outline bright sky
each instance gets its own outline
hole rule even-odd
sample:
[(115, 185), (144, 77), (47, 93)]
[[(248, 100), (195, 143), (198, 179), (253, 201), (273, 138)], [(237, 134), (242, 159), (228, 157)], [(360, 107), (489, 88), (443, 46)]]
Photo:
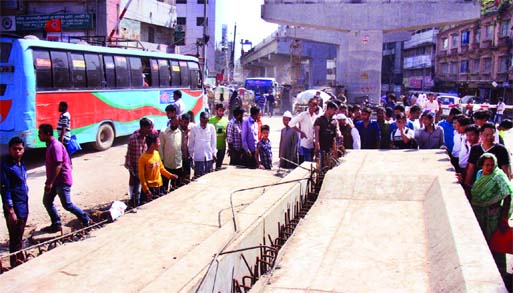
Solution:
[(255, 46), (277, 29), (278, 25), (266, 22), (260, 17), (263, 0), (217, 0), (216, 3), (216, 15), (216, 43), (221, 42), (221, 30), (222, 24), (226, 24), (228, 27), (228, 41), (233, 41), (234, 24), (237, 24), (237, 31), (235, 53), (237, 59), (240, 54), (240, 40), (242, 39), (251, 41), (254, 47)]

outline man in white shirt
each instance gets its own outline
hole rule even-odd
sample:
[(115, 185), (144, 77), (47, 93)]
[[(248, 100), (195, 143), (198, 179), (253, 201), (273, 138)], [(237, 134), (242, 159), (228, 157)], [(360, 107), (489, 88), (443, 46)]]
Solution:
[(304, 161), (313, 161), (314, 143), (314, 126), (315, 120), (319, 117), (316, 112), (318, 108), (318, 100), (315, 98), (311, 98), (308, 103), (308, 109), (295, 117), (290, 121), (289, 125), (300, 134), (301, 140), (301, 152), (303, 155)]
[(429, 93), (428, 96), (428, 101), (425, 102), (424, 106), (424, 110), (428, 110), (436, 115), (434, 116), (437, 117), (438, 117), (438, 113), (440, 109), (439, 106), (438, 101), (437, 101), (435, 96), (434, 93)]
[(194, 160), (194, 177), (196, 178), (208, 173), (212, 172), (213, 161), (216, 160), (216, 156), (217, 151), (216, 146), (216, 131), (214, 126), (208, 123), (209, 117), (206, 112), (200, 112), (200, 123), (191, 128), (189, 135), (189, 156)]
[(502, 121), (504, 112), (506, 108), (506, 106), (504, 102), (504, 98), (500, 97), (499, 96), (496, 109), (496, 113), (494, 118), (494, 122), (499, 125)]
[(176, 115), (180, 116), (185, 113), (185, 105), (182, 99), (182, 92), (179, 90), (175, 90), (173, 93), (174, 103), (176, 110)]
[[(182, 132), (179, 128), (180, 119), (175, 115), (170, 118), (168, 127), (160, 131), (159, 136), (160, 141), (159, 154), (166, 170), (182, 178)], [(163, 176), (163, 181), (162, 192), (165, 194), (171, 190), (178, 187), (178, 180), (171, 180), (171, 187), (169, 190), (169, 184), (170, 180)]]

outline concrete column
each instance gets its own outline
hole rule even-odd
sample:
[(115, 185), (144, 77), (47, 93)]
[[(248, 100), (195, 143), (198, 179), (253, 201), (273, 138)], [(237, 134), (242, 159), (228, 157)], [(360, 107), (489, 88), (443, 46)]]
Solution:
[(383, 31), (369, 30), (361, 30), (347, 32), (345, 41), (338, 45), (337, 56), (337, 84), (346, 86), (350, 102), (355, 102), (356, 97), (364, 96), (365, 95), (369, 96), (369, 101), (377, 103), (381, 94), (381, 75), (382, 55)]
[(400, 74), (402, 71), (403, 54), (402, 47), (402, 42), (396, 42), (395, 45), (395, 52), (394, 69), (394, 73), (396, 74)]

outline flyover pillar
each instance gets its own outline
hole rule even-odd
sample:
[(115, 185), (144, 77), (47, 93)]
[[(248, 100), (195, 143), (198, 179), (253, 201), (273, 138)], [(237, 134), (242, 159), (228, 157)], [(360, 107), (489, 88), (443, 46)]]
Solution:
[(351, 31), (345, 34), (345, 38), (339, 43), (337, 53), (337, 67), (336, 69), (337, 83), (345, 86), (352, 101), (361, 96), (369, 96), (369, 100), (376, 103), (381, 95), (381, 75), (382, 57), (383, 31), (373, 30), (362, 30), (358, 31)]

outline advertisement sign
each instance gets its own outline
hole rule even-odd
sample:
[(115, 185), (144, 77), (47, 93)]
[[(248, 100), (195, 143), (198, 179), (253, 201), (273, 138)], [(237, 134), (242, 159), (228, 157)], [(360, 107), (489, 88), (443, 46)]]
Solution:
[[(90, 14), (53, 14), (51, 15), (29, 15), (7, 16), (2, 16), (2, 30), (12, 29), (10, 31), (43, 31), (48, 21), (59, 19), (61, 20), (61, 27), (63, 31), (68, 30), (81, 30), (93, 28), (93, 16)], [(8, 26), (8, 21), (4, 26), (4, 19), (9, 18), (16, 20), (13, 27)]]

